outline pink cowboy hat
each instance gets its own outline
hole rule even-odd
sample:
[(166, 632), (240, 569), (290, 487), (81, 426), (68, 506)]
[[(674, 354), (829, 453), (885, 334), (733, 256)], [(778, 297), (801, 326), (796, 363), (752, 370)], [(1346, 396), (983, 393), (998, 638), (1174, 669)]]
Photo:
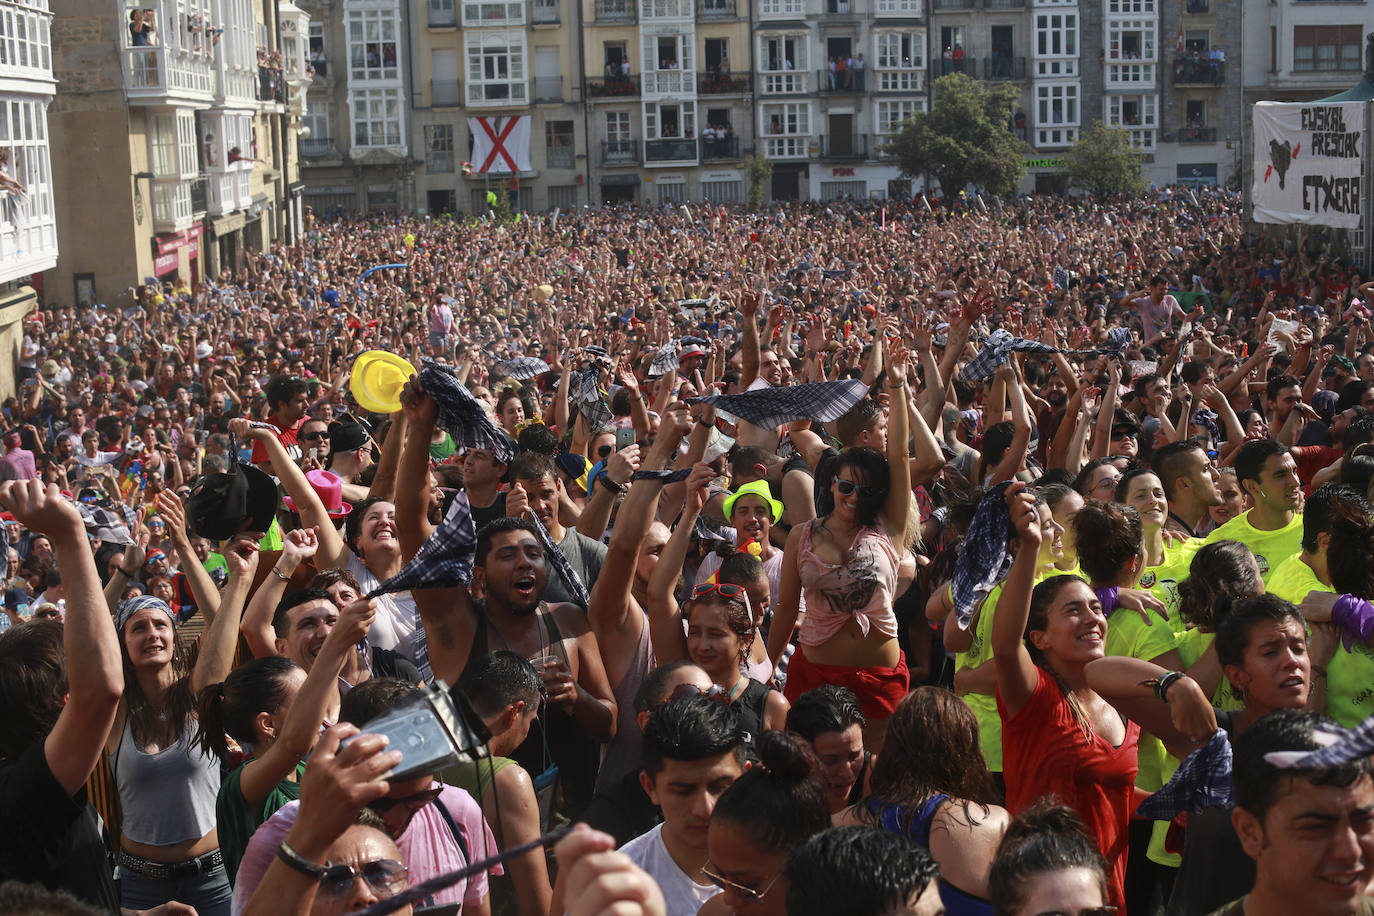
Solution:
[[(342, 500), (342, 481), (339, 476), (329, 471), (316, 469), (306, 472), (306, 478), (323, 503), (330, 518), (335, 520), (346, 517), (352, 510), (352, 505)], [(297, 512), (296, 507), (290, 497), (285, 497), (283, 501), (287, 508)]]

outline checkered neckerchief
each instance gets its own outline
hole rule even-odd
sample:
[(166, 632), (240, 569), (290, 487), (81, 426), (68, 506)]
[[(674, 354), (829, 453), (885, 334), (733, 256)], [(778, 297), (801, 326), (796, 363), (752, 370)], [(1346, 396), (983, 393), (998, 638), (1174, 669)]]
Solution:
[(991, 376), (997, 368), (1006, 363), (1012, 350), (1043, 355), (1059, 353), (1087, 357), (1111, 355), (1121, 359), (1131, 341), (1130, 330), (1123, 328), (1113, 328), (1108, 333), (1108, 345), (1100, 349), (1068, 350), (1016, 337), (1004, 329), (998, 329), (988, 337), (979, 353), (965, 365), (959, 376), (960, 380), (971, 381)]
[(438, 424), (464, 447), (490, 450), (499, 463), (508, 464), (515, 454), (515, 447), (509, 436), (493, 422), (483, 407), (460, 381), (452, 368), (429, 359), (425, 359), (418, 378), (424, 391), (434, 398), (438, 406)]
[(765, 429), (804, 419), (820, 422), (832, 422), (854, 407), (868, 393), (868, 386), (860, 380), (851, 379), (840, 381), (814, 382), (791, 386), (762, 388), (735, 394), (710, 396), (688, 399), (689, 403), (704, 403)]
[(399, 573), (381, 583), (368, 594), (369, 598), (407, 590), (466, 586), (471, 582), (477, 538), (469, 504), (463, 493), (453, 500), (444, 519)]

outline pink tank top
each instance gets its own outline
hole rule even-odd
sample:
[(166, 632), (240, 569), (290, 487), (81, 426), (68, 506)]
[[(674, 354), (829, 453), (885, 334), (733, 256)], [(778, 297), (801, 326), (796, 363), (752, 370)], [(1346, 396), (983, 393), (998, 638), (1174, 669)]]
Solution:
[(900, 557), (888, 534), (871, 526), (861, 529), (850, 546), (845, 563), (839, 566), (831, 565), (821, 560), (812, 549), (812, 528), (820, 520), (810, 520), (803, 525), (798, 563), (806, 610), (798, 640), (801, 645), (814, 646), (822, 644), (834, 637), (849, 620), (854, 619), (865, 636), (873, 629), (885, 637), (897, 637), (897, 621), (892, 607), (898, 580)]

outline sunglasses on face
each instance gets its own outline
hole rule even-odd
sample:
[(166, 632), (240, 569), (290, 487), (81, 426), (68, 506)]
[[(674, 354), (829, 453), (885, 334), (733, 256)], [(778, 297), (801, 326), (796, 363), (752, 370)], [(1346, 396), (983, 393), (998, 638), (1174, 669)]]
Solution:
[(1116, 906), (1100, 906), (1102, 907), (1085, 908), (1074, 913), (1058, 910), (1036, 914), (1036, 916), (1111, 916), (1119, 911)]
[(850, 496), (856, 494), (861, 494), (878, 489), (870, 485), (865, 485), (857, 483), (853, 481), (841, 478), (836, 478), (834, 482), (838, 493), (842, 496)]
[(328, 866), (320, 878), (320, 893), (329, 896), (341, 896), (349, 892), (359, 876), (379, 895), (392, 896), (405, 886), (408, 873), (406, 868), (401, 862), (390, 859), (378, 859), (366, 862), (358, 869), (346, 864)]
[(1133, 430), (1127, 429), (1121, 429), (1112, 431), (1112, 441), (1119, 441), (1130, 438), (1134, 438), (1136, 434)]
[(54, 619), (52, 620), (60, 619), (60, 614), (56, 611), (46, 610), (37, 613), (34, 615), (35, 619)]
[(312, 432), (301, 435), (300, 439), (307, 442), (312, 441), (326, 440), (330, 438), (327, 432), (320, 431), (318, 432)]
[(714, 885), (723, 890), (731, 891), (743, 897), (755, 902), (761, 901), (772, 888), (781, 876), (781, 871), (776, 875), (761, 889), (751, 888), (733, 881), (716, 872), (709, 860), (702, 868), (702, 874)]
[(609, 445), (604, 445), (599, 447), (597, 451), (598, 457), (602, 460), (606, 460), (613, 450), (613, 446)]
[(398, 806), (404, 806), (414, 811), (418, 811), (438, 799), (443, 790), (443, 786), (437, 786), (409, 796), (395, 799), (383, 798), (371, 803), (369, 807), (378, 814)]

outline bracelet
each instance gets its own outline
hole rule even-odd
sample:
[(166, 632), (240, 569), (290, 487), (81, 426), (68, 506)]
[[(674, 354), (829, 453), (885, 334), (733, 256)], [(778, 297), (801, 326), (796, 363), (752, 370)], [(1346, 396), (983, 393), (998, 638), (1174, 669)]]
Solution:
[(116, 567), (117, 571), (123, 574), (126, 578), (133, 579), (137, 576), (137, 569), (133, 572), (126, 570), (121, 567)]
[(1155, 696), (1160, 702), (1167, 702), (1167, 693), (1169, 689), (1173, 684), (1187, 676), (1185, 673), (1177, 671), (1170, 671), (1163, 675), (1153, 681), (1152, 686)]
[(887, 383), (887, 387), (894, 389), (899, 389), (905, 387), (905, 380), (904, 380), (895, 385), (890, 382)]
[(610, 478), (604, 470), (598, 478), (599, 482), (608, 489), (615, 493), (624, 493), (625, 486)]
[(709, 429), (715, 427), (715, 422), (708, 422), (704, 420), (699, 416), (695, 420), (696, 424), (703, 426)]
[(275, 565), (271, 568), (271, 572), (284, 582), (291, 582), (291, 576), (281, 573)]
[(325, 866), (307, 859), (292, 849), (284, 839), (277, 848), (276, 855), (278, 859), (294, 870), (317, 880), (322, 877), (326, 870)]

